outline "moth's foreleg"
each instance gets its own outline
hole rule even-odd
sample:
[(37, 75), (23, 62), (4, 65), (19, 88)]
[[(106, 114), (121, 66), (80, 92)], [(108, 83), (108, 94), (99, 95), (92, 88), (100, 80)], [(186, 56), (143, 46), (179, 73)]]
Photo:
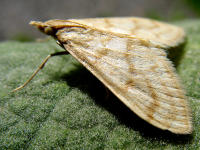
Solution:
[(25, 87), (35, 76), (45, 65), (50, 58), (54, 56), (63, 55), (65, 55), (70, 54), (66, 51), (61, 51), (63, 52), (59, 52), (53, 53), (47, 56), (40, 65), (37, 69), (27, 81), (22, 85), (13, 90), (12, 92), (16, 92), (16, 91), (21, 89)]

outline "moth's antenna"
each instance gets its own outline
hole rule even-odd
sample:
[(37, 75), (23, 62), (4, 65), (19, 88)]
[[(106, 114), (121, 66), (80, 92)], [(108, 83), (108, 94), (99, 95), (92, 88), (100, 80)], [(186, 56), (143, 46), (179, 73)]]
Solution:
[(50, 58), (54, 56), (63, 55), (65, 55), (70, 54), (66, 51), (61, 51), (63, 52), (58, 52), (48, 55), (43, 61), (37, 69), (27, 81), (22, 85), (13, 90), (12, 92), (15, 92), (25, 87), (36, 75), (45, 65)]

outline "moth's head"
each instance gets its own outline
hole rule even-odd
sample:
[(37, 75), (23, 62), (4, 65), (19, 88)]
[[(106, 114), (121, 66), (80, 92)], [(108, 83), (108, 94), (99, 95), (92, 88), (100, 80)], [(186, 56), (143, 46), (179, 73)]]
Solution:
[(56, 34), (58, 30), (65, 28), (81, 27), (83, 26), (77, 23), (66, 20), (51, 20), (44, 22), (36, 21), (32, 21), (31, 20), (30, 25), (36, 26), (39, 30), (48, 35), (50, 35), (54, 37), (56, 37)]
[(51, 25), (45, 22), (33, 21), (32, 22), (31, 20), (30, 25), (35, 26), (42, 32), (48, 35), (54, 36), (56, 34), (57, 30)]

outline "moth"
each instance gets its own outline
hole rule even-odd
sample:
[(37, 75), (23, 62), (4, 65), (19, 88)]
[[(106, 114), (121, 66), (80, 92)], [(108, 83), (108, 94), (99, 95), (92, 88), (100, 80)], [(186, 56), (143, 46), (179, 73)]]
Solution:
[(65, 50), (48, 55), (43, 62), (29, 79), (21, 86), (13, 90), (16, 91), (27, 85), (37, 73), (37, 72), (43, 68), (48, 59), (54, 56), (71, 54), (74, 57), (95, 76), (130, 109), (136, 114), (143, 119), (154, 126), (177, 134), (190, 134), (192, 130), (191, 114), (186, 97), (172, 63), (168, 60), (166, 52), (167, 49), (177, 46), (184, 42), (185, 34), (181, 28), (165, 23), (143, 18), (131, 17), (121, 17), (117, 18), (102, 18), (80, 19), (58, 20), (50, 20), (45, 22), (31, 21), (30, 24), (37, 27), (40, 30), (46, 34), (54, 37), (59, 45)]

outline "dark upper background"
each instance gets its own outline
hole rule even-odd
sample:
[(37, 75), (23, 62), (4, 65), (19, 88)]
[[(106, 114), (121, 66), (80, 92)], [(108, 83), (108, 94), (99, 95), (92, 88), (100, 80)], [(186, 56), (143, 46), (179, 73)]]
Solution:
[(196, 18), (200, 17), (200, 0), (0, 0), (0, 41), (10, 39), (14, 40), (25, 41), (32, 39), (43, 36), (39, 32), (32, 27), (27, 24), (32, 20), (38, 20), (43, 21), (51, 19), (59, 19), (80, 18), (97, 17), (120, 16), (139, 16), (157, 19), (167, 21), (173, 21), (191, 18)]

